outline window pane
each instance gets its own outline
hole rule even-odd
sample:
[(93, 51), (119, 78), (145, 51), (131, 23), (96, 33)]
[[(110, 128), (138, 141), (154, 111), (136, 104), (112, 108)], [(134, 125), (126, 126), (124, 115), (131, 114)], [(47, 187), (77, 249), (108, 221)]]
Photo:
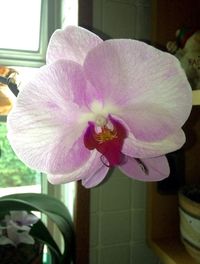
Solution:
[(14, 153), (10, 145), (6, 136), (7, 132), (6, 123), (1, 122), (0, 125), (0, 175), (1, 173), (0, 182), (0, 196), (6, 195), (10, 193), (23, 192), (40, 192), (41, 188), (40, 181), (40, 174), (30, 169), (21, 162)]
[[(15, 69), (10, 68), (2, 66), (0, 66), (0, 115), (7, 115), (10, 110), (11, 110), (13, 103), (14, 99), (15, 101), (15, 97), (14, 95), (8, 87), (8, 85), (7, 85), (9, 81), (7, 80), (12, 80), (12, 84), (14, 84), (16, 88), (17, 86), (16, 81), (16, 77), (17, 73)], [(12, 86), (13, 88), (13, 85)]]
[(0, 0), (1, 8), (0, 22), (1, 26), (0, 43), (0, 48), (7, 49), (14, 49), (36, 51), (39, 49), (40, 26), (41, 10), (41, 0), (34, 0), (30, 1), (24, 0), (20, 0), (16, 1), (12, 0)]
[[(1, 174), (0, 181), (0, 196), (6, 195), (11, 193), (36, 192), (41, 193), (41, 174), (29, 168), (17, 158), (11, 147), (7, 138), (7, 126), (5, 116), (0, 116), (0, 176)], [(19, 84), (19, 89), (30, 79), (34, 76), (38, 69), (37, 68), (15, 67), (16, 72), (17, 70), (20, 86)], [(0, 90), (5, 97), (14, 102), (16, 98), (9, 89), (10, 88), (2, 86)], [(1, 105), (3, 97), (0, 97), (0, 107)], [(13, 67), (10, 68), (13, 69)]]
[[(41, 192), (41, 174), (29, 168), (17, 158), (11, 147), (7, 138), (7, 128), (6, 121), (0, 114), (0, 177), (0, 196), (1, 196), (13, 193), (32, 192)], [(37, 68), (15, 67), (15, 71), (18, 73), (20, 82), (19, 88), (25, 84), (29, 79), (31, 79), (38, 69)], [(9, 88), (5, 86), (4, 91), (1, 86), (1, 91), (6, 97), (12, 101), (14, 101), (15, 97), (12, 93)], [(0, 97), (0, 104), (2, 101), (2, 97)], [(13, 67), (9, 68), (13, 70)]]
[[(6, 67), (0, 66), (0, 77), (8, 78), (12, 78), (18, 87), (19, 91), (20, 90), (22, 86), (34, 76), (38, 69), (39, 68), (21, 67), (16, 67), (10, 66), (12, 67)], [(4, 115), (3, 116), (8, 114), (12, 107), (12, 106), (16, 99), (15, 95), (10, 90), (7, 85), (3, 84), (0, 79), (0, 116)]]

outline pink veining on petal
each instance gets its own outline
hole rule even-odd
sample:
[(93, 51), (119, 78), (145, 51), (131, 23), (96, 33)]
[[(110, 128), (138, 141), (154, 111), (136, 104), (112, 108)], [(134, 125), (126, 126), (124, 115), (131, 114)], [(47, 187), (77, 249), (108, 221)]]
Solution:
[(131, 157), (142, 158), (150, 158), (167, 154), (168, 153), (172, 152), (182, 147), (186, 140), (185, 135), (182, 129), (178, 130), (176, 133), (169, 135), (165, 139), (161, 140), (157, 140), (149, 142), (136, 139), (130, 131), (128, 136), (125, 140), (123, 146), (122, 152), (126, 155)]
[(85, 58), (89, 51), (95, 47), (102, 42), (104, 42), (98, 36), (91, 32), (83, 28), (74, 26), (69, 26), (62, 30), (56, 30), (51, 37), (48, 47), (47, 52), (46, 59), (48, 64), (56, 61), (61, 59), (70, 60), (76, 62), (80, 64), (83, 64)]
[(95, 186), (99, 184), (103, 181), (106, 176), (108, 172), (109, 168), (105, 166), (102, 164), (101, 163), (101, 167), (100, 167), (94, 171), (92, 175), (89, 177), (82, 179), (82, 185), (86, 188), (90, 188)]
[(46, 173), (60, 174), (70, 172), (83, 165), (89, 158), (91, 154), (85, 147), (83, 141), (83, 133), (86, 125), (78, 123), (77, 120), (81, 112), (81, 108), (84, 104), (84, 96), (80, 96), (81, 90), (83, 94), (85, 84), (85, 79), (80, 65), (76, 63), (62, 60), (43, 67), (39, 71), (35, 78), (29, 83), (27, 83), (23, 90), (19, 93), (16, 104), (7, 119), (8, 131), (8, 137), (14, 150), (22, 161), (30, 167)]
[(119, 111), (115, 115), (124, 120), (131, 129), (131, 131), (138, 139), (146, 141), (154, 141), (158, 139), (163, 139), (169, 134), (175, 133), (183, 124), (188, 117), (191, 110), (192, 101), (190, 85), (178, 61), (174, 56), (158, 50), (153, 47), (139, 41), (122, 39), (120, 40), (109, 40), (102, 43), (90, 51), (87, 56), (83, 65), (87, 78), (97, 90), (101, 91), (103, 97), (105, 101), (109, 101), (118, 106)]
[(94, 150), (91, 155), (87, 162), (80, 168), (77, 169), (70, 173), (53, 175), (48, 174), (47, 176), (50, 183), (55, 184), (60, 184), (68, 182), (82, 180), (82, 184), (87, 188), (90, 188), (95, 186), (99, 184), (106, 176), (109, 169), (109, 168), (103, 165), (100, 158), (101, 154), (95, 150)]
[(141, 162), (134, 158), (128, 157), (127, 158), (127, 162), (119, 167), (119, 169), (131, 178), (139, 180), (148, 182), (155, 181), (159, 181), (164, 179), (168, 177), (170, 172), (170, 170), (168, 162), (166, 157), (164, 156), (160, 156), (158, 157), (146, 159), (141, 159)]

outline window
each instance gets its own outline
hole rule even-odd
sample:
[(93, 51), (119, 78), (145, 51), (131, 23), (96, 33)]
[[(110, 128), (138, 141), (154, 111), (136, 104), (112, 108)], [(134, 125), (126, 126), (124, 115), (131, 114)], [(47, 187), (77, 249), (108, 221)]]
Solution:
[[(37, 70), (37, 68), (45, 64), (46, 48), (50, 37), (56, 28), (61, 28), (61, 19), (63, 27), (69, 24), (77, 24), (78, 14), (78, 0), (63, 0), (59, 1), (51, 0), (33, 0), (35, 1), (19, 0), (15, 1), (11, 0), (7, 0), (1, 2), (1, 12), (6, 14), (0, 18), (0, 22), (6, 26), (0, 37), (0, 65), (11, 67), (17, 70), (19, 83), (25, 82), (31, 79), (31, 75), (34, 75)], [(6, 137), (6, 114), (0, 115), (0, 147), (1, 151), (0, 162), (0, 171), (3, 183), (0, 182), (0, 195), (5, 195), (10, 193), (23, 192), (44, 192), (62, 200), (69, 209), (72, 215), (75, 195), (75, 184), (71, 183), (65, 185), (53, 186), (47, 183), (46, 177), (28, 168), (22, 163), (17, 158), (10, 147)], [(4, 89), (3, 93), (13, 102), (15, 98), (9, 89)], [(56, 230), (51, 227), (51, 232), (56, 234)], [(9, 168), (7, 169), (5, 164), (9, 164)], [(2, 172), (5, 173), (5, 177), (2, 177)], [(13, 167), (15, 170), (12, 176)], [(12, 177), (8, 176), (7, 171)], [(2, 91), (0, 85), (0, 92)]]
[(7, 132), (6, 123), (4, 122), (0, 122), (0, 170), (1, 174), (0, 181), (0, 195), (2, 196), (7, 195), (12, 193), (25, 192), (36, 192), (41, 193), (40, 174), (30, 169), (26, 166), (17, 158), (9, 144), (8, 140), (6, 136)]
[[(54, 31), (58, 28), (64, 27), (69, 24), (78, 24), (78, 0), (64, 0), (60, 1), (48, 0), (33, 0), (35, 1), (19, 0), (15, 1), (11, 0), (7, 0), (1, 2), (1, 9), (2, 15), (0, 18), (0, 22), (6, 25), (1, 32), (0, 45), (0, 65), (2, 65), (14, 68), (19, 73), (17, 77), (19, 83), (24, 83), (32, 78), (38, 67), (42, 66), (45, 62), (46, 48), (50, 37)], [(6, 138), (6, 114), (0, 112), (0, 144), (1, 152), (0, 163), (4, 163), (8, 158), (15, 160), (17, 166), (23, 167), (22, 171), (25, 171), (30, 174), (33, 179), (23, 181), (22, 180), (25, 176), (21, 176), (21, 180), (16, 177), (16, 180), (10, 185), (6, 189), (15, 187), (15, 191), (10, 189), (7, 193), (13, 192), (17, 192), (17, 187), (20, 192), (20, 181), (23, 186), (27, 186), (27, 192), (30, 190), (28, 186), (38, 185), (34, 187), (36, 191), (41, 190), (50, 194), (57, 198), (61, 199), (68, 206), (71, 213), (73, 213), (73, 207), (75, 191), (75, 187), (74, 183), (60, 186), (52, 186), (48, 184), (45, 176), (41, 177), (36, 172), (30, 171), (18, 160), (8, 145), (8, 142)], [(2, 90), (0, 85), (0, 93), (2, 92), (11, 102), (14, 102), (16, 98), (7, 87)], [(6, 186), (0, 184), (0, 189)], [(5, 189), (1, 193), (4, 195)], [(0, 167), (0, 173), (3, 168)], [(14, 162), (9, 166), (13, 166)], [(0, 94), (0, 101), (2, 99)]]
[(61, 1), (47, 0), (33, 0), (35, 1), (20, 0), (16, 1), (10, 0), (1, 1), (1, 10), (0, 23), (5, 27), (1, 26), (0, 51), (0, 65), (26, 66), (31, 67), (41, 67), (45, 62), (45, 58), (47, 43), (53, 31), (61, 26)]
[[(18, 73), (17, 78), (19, 83), (24, 83), (34, 75), (38, 67), (42, 66), (45, 62), (46, 49), (49, 38), (54, 30), (60, 27), (61, 23), (61, 1), (47, 0), (33, 0), (35, 1), (19, 0), (15, 1), (11, 0), (1, 1), (1, 12), (0, 21), (1, 25), (5, 25), (5, 27), (1, 26), (0, 49), (0, 65), (14, 68)], [(15, 155), (10, 146), (6, 136), (6, 116), (15, 100), (15, 97), (6, 85), (0, 85), (0, 167), (1, 177), (0, 184), (1, 196), (11, 193), (22, 192), (30, 192), (32, 191), (41, 192), (41, 185), (43, 190), (43, 191), (47, 190), (46, 177), (41, 177), (40, 173), (38, 173), (26, 167)], [(2, 72), (0, 70), (0, 76), (2, 76)]]
[(2, 49), (11, 50), (38, 51), (39, 49), (40, 32), (41, 18), (41, 0), (29, 1), (24, 0), (16, 1), (8, 0), (1, 3), (1, 9), (0, 24), (2, 25), (6, 24), (6, 27), (1, 27), (1, 31), (0, 48)]
[[(6, 115), (2, 115), (0, 111), (0, 169), (1, 174), (0, 181), (0, 196), (8, 195), (12, 193), (27, 192), (36, 192), (41, 193), (41, 174), (29, 168), (17, 158), (11, 147), (7, 138)], [(26, 83), (27, 79), (34, 75), (38, 68), (19, 67), (15, 67), (15, 69), (18, 73), (20, 77), (20, 83)], [(11, 102), (15, 101), (15, 97), (5, 84), (0, 87), (1, 96), (0, 99), (1, 100), (0, 105), (0, 110), (3, 107), (1, 103), (4, 98), (8, 99), (7, 101)]]

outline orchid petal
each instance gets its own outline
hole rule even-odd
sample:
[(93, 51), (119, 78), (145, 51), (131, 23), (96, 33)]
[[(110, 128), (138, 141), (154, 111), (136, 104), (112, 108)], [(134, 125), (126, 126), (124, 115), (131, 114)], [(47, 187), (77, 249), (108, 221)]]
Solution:
[(130, 133), (128, 137), (127, 139), (126, 137), (123, 147), (122, 152), (126, 155), (137, 158), (150, 158), (163, 155), (174, 151), (182, 147), (182, 146), (185, 142), (185, 135), (182, 129), (180, 129), (174, 134), (170, 135), (164, 139), (162, 140), (155, 141), (149, 142), (141, 141), (137, 139)]
[(18, 244), (21, 243), (29, 244), (33, 245), (35, 242), (34, 238), (31, 236), (26, 232), (20, 232), (22, 233), (18, 233), (18, 237), (19, 235), (18, 240)]
[(83, 28), (73, 26), (69, 26), (62, 30), (56, 30), (53, 34), (50, 40), (47, 51), (46, 59), (48, 64), (60, 59), (72, 60), (80, 64), (83, 64), (85, 58), (88, 52), (100, 43), (103, 41), (98, 37), (98, 36), (87, 30)]
[[(124, 173), (131, 178), (136, 179), (142, 181), (150, 182), (153, 181), (159, 181), (164, 179), (169, 176), (170, 170), (168, 162), (166, 157), (164, 156), (160, 156), (160, 157), (145, 159), (141, 159), (141, 165), (136, 159), (128, 157), (127, 158), (127, 162), (119, 167), (120, 170)], [(145, 173), (145, 169), (146, 169), (147, 169), (148, 173)], [(143, 163), (145, 167), (145, 168), (144, 170)]]
[(148, 105), (146, 103), (145, 108), (141, 109), (141, 106), (133, 105), (132, 109), (131, 107), (125, 110), (126, 109), (121, 109), (121, 113), (118, 113), (118, 117), (120, 117), (126, 123), (130, 130), (137, 139), (147, 141), (153, 141), (158, 140), (156, 141), (163, 139), (170, 134), (174, 133), (175, 128), (174, 128), (173, 124), (176, 122), (174, 118), (168, 113), (168, 111), (155, 103), (156, 104)]
[(22, 211), (24, 210), (20, 211), (17, 211), (14, 210), (10, 211), (10, 219), (14, 221), (23, 221), (23, 220), (27, 215), (27, 211)]
[(47, 174), (48, 181), (53, 184), (58, 184), (67, 183), (73, 181), (77, 181), (81, 179), (89, 174), (90, 174), (90, 170), (93, 171), (93, 167), (95, 167), (95, 169), (97, 169), (94, 163), (96, 159), (100, 158), (100, 154), (96, 151), (93, 151), (89, 159), (88, 160), (82, 167), (78, 168), (72, 172), (64, 174)]
[(0, 245), (5, 245), (10, 244), (14, 246), (15, 246), (15, 243), (10, 239), (5, 236), (0, 236)]
[(15, 106), (8, 117), (8, 137), (12, 147), (22, 161), (29, 166), (40, 171), (50, 173), (67, 173), (82, 166), (89, 157), (91, 153), (84, 147), (83, 140), (83, 131), (87, 124), (78, 122), (77, 121), (80, 115), (82, 102), (80, 92), (82, 88), (84, 91), (85, 80), (82, 73), (81, 68), (78, 64), (72, 62), (62, 61), (57, 61), (56, 63), (42, 67), (34, 80), (25, 86), (18, 96), (18, 99)]
[(82, 185), (86, 188), (90, 188), (94, 187), (103, 181), (106, 176), (108, 172), (109, 168), (105, 166), (102, 163), (102, 165), (92, 176), (82, 180)]
[[(174, 132), (181, 127), (188, 117), (191, 110), (191, 88), (183, 70), (181, 69), (179, 61), (171, 55), (160, 51), (144, 43), (133, 40), (108, 40), (99, 45), (89, 52), (84, 64), (84, 68), (87, 78), (97, 90), (101, 90), (103, 102), (114, 104), (118, 110), (114, 114), (125, 120), (133, 129), (132, 133), (136, 132), (137, 138), (143, 140), (154, 140), (157, 136), (161, 139), (166, 137), (166, 134)], [(140, 119), (137, 113), (141, 114), (144, 119)], [(146, 113), (145, 113), (145, 106), (147, 106)], [(150, 118), (154, 119), (151, 122)]]
[(33, 214), (29, 214), (26, 216), (25, 223), (27, 225), (32, 225), (36, 223), (37, 221), (38, 223), (39, 218)]
[(86, 188), (90, 188), (95, 186), (99, 184), (99, 183), (103, 181), (103, 180), (106, 176), (109, 170), (109, 168), (102, 164), (100, 157), (101, 157), (100, 153), (98, 152), (96, 152), (96, 157), (94, 161), (90, 166), (87, 171), (83, 174), (82, 175), (82, 185), (86, 187)]
[(21, 230), (29, 232), (31, 228), (30, 226), (25, 225), (21, 224), (23, 225), (19, 225), (18, 223), (11, 220), (10, 220), (8, 224), (9, 229), (11, 227), (12, 227), (16, 229), (17, 230)]
[(10, 240), (13, 241), (14, 244), (17, 245), (19, 244), (19, 234), (21, 233), (18, 233), (18, 229), (14, 226), (8, 226), (7, 229), (7, 235)]
[(48, 174), (47, 176), (50, 183), (55, 184), (67, 183), (68, 182), (80, 180), (82, 179), (82, 182), (88, 186), (89, 184), (94, 186), (96, 184), (103, 180), (107, 173), (109, 169), (109, 168), (103, 165), (100, 159), (101, 155), (96, 151), (94, 150), (89, 160), (80, 168), (71, 173), (65, 174), (56, 175), (52, 175)]
[[(31, 225), (29, 224), (35, 223), (35, 218), (37, 219), (36, 222), (38, 221), (38, 218), (35, 216), (31, 214), (28, 214), (27, 211), (19, 210), (21, 211), (10, 211), (10, 216), (9, 223), (14, 223), (18, 225), (19, 222), (20, 224), (20, 226), (18, 227), (22, 228), (25, 224), (25, 227), (27, 227), (26, 225)], [(28, 216), (29, 217), (31, 221), (33, 218), (33, 222), (27, 221)]]
[(21, 243), (30, 244), (34, 244), (35, 241), (34, 240), (32, 236), (31, 237), (27, 231), (19, 232), (17, 231), (19, 230), (14, 227), (15, 226), (9, 226), (11, 227), (7, 228), (7, 233), (8, 237), (16, 246)]

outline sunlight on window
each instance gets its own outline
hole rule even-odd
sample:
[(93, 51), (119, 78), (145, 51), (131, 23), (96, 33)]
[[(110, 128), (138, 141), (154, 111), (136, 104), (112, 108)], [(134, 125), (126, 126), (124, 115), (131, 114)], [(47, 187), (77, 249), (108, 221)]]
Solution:
[(7, 49), (13, 49), (37, 51), (39, 48), (40, 26), (41, 10), (41, 0), (36, 0), (32, 1), (22, 0), (15, 1), (11, 0), (0, 0), (1, 13), (0, 18), (0, 24), (5, 26), (1, 26), (0, 43), (0, 48)]
[(64, 28), (68, 25), (78, 25), (78, 0), (63, 0), (62, 3), (62, 28)]
[(1, 196), (13, 193), (24, 192), (40, 192), (41, 188), (40, 183), (40, 174), (34, 171), (29, 168), (19, 160), (11, 148), (11, 147), (6, 136), (7, 132), (6, 123), (0, 123), (0, 170), (1, 174), (0, 181), (0, 196)]
[[(30, 169), (25, 164), (20, 161), (13, 151), (8, 141), (7, 136), (7, 132), (6, 121), (2, 122), (1, 117), (0, 118), (0, 175), (1, 173), (0, 182), (0, 196), (2, 196), (14, 193), (30, 192), (34, 192), (41, 193), (41, 177), (40, 173)], [(37, 72), (37, 68), (15, 67), (15, 69), (18, 73), (19, 77), (19, 91), (23, 86), (29, 79), (33, 78), (35, 73)], [(4, 91), (8, 98), (12, 99), (13, 95), (8, 88)]]
[[(0, 116), (3, 115), (7, 115), (16, 101), (16, 97), (12, 92), (7, 85), (5, 85), (0, 82)], [(16, 67), (12, 66), (14, 67), (4, 67), (4, 69), (10, 70), (14, 70), (15, 72), (15, 82), (18, 87), (18, 90), (21, 90), (24, 85), (31, 79), (35, 77), (34, 76), (37, 70), (37, 68), (25, 67)], [(2, 76), (6, 77), (3, 74), (2, 75)], [(1, 76), (1, 72), (0, 75)]]
[(18, 72), (18, 76), (17, 80), (19, 85), (18, 88), (20, 90), (22, 89), (24, 85), (32, 79), (33, 79), (35, 74), (37, 73), (38, 69), (39, 68), (27, 67), (14, 67), (17, 72)]
[[(0, 21), (1, 25), (6, 25), (5, 27), (1, 27), (0, 44), (0, 49), (4, 49), (1, 54), (9, 59), (7, 64), (3, 61), (2, 65), (10, 65), (10, 67), (15, 69), (18, 73), (16, 77), (19, 90), (23, 89), (25, 83), (31, 80), (37, 72), (37, 68), (30, 68), (33, 67), (37, 67), (34, 60), (38, 50), (43, 44), (43, 38), (40, 39), (40, 32), (43, 32), (43, 27), (47, 21), (45, 19), (43, 10), (45, 10), (43, 4), (46, 3), (41, 0), (0, 0), (0, 6), (1, 12)], [(0, 196), (21, 192), (46, 192), (49, 194), (61, 199), (69, 208), (72, 215), (75, 197), (76, 183), (72, 183), (59, 186), (60, 197), (57, 197), (54, 191), (54, 186), (50, 189), (47, 183), (46, 176), (30, 169), (21, 162), (12, 151), (6, 136), (6, 121), (5, 114), (0, 115), (0, 172), (1, 176), (0, 185)], [(62, 21), (62, 28), (68, 25), (78, 25), (78, 0), (62, 0), (62, 16), (60, 17)], [(14, 106), (16, 98), (7, 86), (1, 91), (12, 103)], [(22, 58), (24, 51), (33, 51), (30, 58), (28, 55), (20, 64), (17, 59)], [(47, 7), (53, 10), (54, 2), (47, 0)], [(46, 25), (43, 36), (48, 35), (49, 24), (47, 28)], [(32, 67), (16, 67), (11, 65), (30, 66)], [(54, 21), (54, 17), (49, 17), (49, 22)], [(18, 49), (20, 55), (16, 56)], [(25, 63), (31, 61), (30, 65)], [(42, 20), (41, 18), (41, 14), (43, 11)], [(55, 11), (55, 17), (57, 14)]]

